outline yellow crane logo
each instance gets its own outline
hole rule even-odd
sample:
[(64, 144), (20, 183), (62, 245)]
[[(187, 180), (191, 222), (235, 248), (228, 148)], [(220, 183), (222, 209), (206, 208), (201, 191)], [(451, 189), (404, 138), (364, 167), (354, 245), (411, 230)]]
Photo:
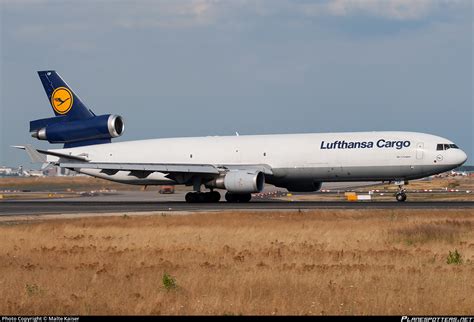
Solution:
[(57, 87), (53, 92), (51, 96), (51, 103), (54, 110), (59, 114), (65, 114), (72, 108), (73, 102), (73, 97), (72, 93), (68, 88), (64, 87)]

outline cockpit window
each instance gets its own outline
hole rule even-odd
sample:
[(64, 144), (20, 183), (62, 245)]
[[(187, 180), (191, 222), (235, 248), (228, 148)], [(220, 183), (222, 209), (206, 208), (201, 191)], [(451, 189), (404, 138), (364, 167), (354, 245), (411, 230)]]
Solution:
[(451, 148), (458, 149), (460, 148), (457, 145), (453, 144), (437, 144), (437, 146), (436, 150), (438, 151), (447, 150)]

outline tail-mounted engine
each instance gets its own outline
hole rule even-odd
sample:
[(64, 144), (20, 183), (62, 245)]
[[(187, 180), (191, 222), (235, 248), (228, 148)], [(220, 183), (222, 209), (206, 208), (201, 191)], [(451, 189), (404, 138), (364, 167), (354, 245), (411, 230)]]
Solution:
[(32, 136), (40, 140), (46, 140), (51, 143), (70, 143), (94, 140), (109, 139), (121, 136), (124, 130), (124, 122), (121, 116), (108, 114), (108, 115), (95, 116), (87, 119), (71, 120), (63, 119), (60, 117), (38, 120), (31, 122), (30, 127), (30, 132), (32, 132)]

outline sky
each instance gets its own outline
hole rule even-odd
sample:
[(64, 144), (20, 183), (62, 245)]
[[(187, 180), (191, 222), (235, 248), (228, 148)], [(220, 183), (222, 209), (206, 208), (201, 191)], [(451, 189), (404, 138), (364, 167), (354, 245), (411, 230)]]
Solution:
[(196, 0), (192, 1), (110, 0), (0, 0), (0, 165), (32, 167), (26, 154), (9, 146), (28, 144), (41, 148), (61, 147), (31, 138), (28, 121), (54, 116), (36, 72), (47, 69), (55, 69), (96, 114), (120, 114), (125, 120), (125, 134), (116, 141), (169, 137), (248, 134), (295, 133), (393, 130), (425, 132), (449, 138), (469, 154), (468, 164), (474, 164), (473, 47), (473, 6), (471, 0), (253, 0)]

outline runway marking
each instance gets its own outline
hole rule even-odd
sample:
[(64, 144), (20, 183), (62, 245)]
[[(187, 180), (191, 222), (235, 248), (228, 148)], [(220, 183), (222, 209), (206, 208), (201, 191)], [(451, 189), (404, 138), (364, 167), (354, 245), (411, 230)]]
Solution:
[(128, 213), (132, 212), (173, 211), (207, 211), (230, 210), (286, 210), (311, 209), (315, 210), (320, 209), (474, 209), (474, 201), (458, 202), (418, 202), (414, 201), (401, 203), (397, 202), (342, 202), (338, 201), (302, 202), (270, 201), (259, 201), (247, 203), (228, 203), (224, 202), (214, 203), (192, 204), (181, 202), (154, 202), (126, 201), (122, 202), (118, 201), (111, 202), (105, 201), (100, 202), (80, 201), (11, 201), (0, 201), (0, 216), (23, 215), (57, 214), (76, 213), (104, 213), (119, 212)]

